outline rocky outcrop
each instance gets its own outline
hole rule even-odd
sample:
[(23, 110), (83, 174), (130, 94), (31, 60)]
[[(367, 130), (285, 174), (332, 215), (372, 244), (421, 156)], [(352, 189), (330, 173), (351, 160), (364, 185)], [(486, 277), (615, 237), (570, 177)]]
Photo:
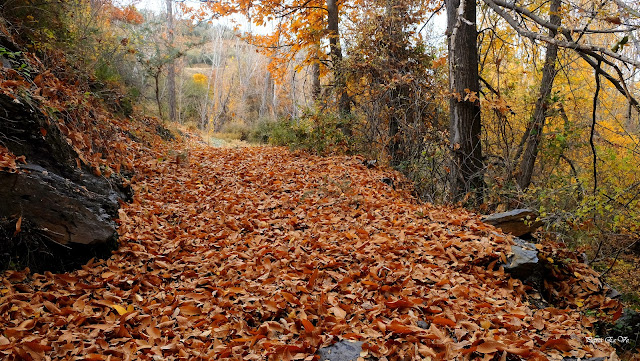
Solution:
[[(97, 171), (79, 161), (82, 157), (68, 139), (73, 131), (62, 122), (54, 119), (55, 115), (43, 113), (36, 97), (29, 95), (28, 89), (21, 93), (6, 89), (0, 92), (0, 137), (1, 145), (17, 156), (23, 156), (27, 163), (15, 169), (0, 169), (0, 219), (19, 219), (33, 227), (48, 239), (63, 245), (81, 244), (86, 245), (102, 244), (114, 239), (116, 226), (114, 221), (118, 214), (119, 202), (130, 196), (118, 178), (99, 176)], [(11, 242), (0, 239), (0, 250), (11, 246)], [(16, 73), (11, 69), (4, 69), (9, 74)], [(4, 39), (3, 44), (9, 40)]]
[(0, 214), (5, 216), (18, 215), (33, 224), (51, 239), (62, 244), (74, 243), (83, 244), (105, 243), (114, 237), (116, 226), (113, 219), (118, 209), (118, 200), (122, 196), (112, 189), (106, 189), (100, 194), (36, 165), (26, 164), (16, 173), (0, 172), (0, 206)]
[(510, 211), (488, 215), (482, 218), (482, 221), (501, 229), (504, 233), (509, 233), (516, 237), (520, 237), (532, 233), (543, 224), (538, 218), (538, 213), (530, 209), (516, 209)]

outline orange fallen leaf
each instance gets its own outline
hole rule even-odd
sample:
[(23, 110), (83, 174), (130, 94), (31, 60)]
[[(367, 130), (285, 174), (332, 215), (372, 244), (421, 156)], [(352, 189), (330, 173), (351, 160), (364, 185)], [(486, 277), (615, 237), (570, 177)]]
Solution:
[(449, 326), (453, 327), (456, 326), (456, 322), (453, 321), (447, 318), (439, 317), (434, 317), (432, 320), (433, 323), (440, 325)]
[(196, 306), (188, 305), (186, 306), (181, 306), (180, 308), (181, 314), (182, 314), (190, 316), (197, 315), (201, 313), (201, 309), (198, 307)]
[(22, 217), (19, 217), (18, 221), (16, 222), (15, 231), (13, 235), (14, 237), (21, 232)]
[(122, 306), (114, 304), (111, 307), (116, 310), (119, 315), (123, 315), (127, 313), (135, 311), (132, 305), (130, 305), (126, 308)]
[(386, 329), (392, 331), (393, 333), (400, 334), (412, 334), (416, 332), (414, 329), (399, 322), (395, 320), (387, 325), (386, 324)]
[(53, 348), (52, 347), (48, 345), (44, 345), (37, 341), (31, 341), (27, 342), (22, 343), (32, 350), (38, 352), (45, 352), (53, 350)]
[(404, 299), (400, 299), (400, 300), (384, 302), (386, 306), (392, 309), (405, 308), (410, 308), (414, 306), (414, 303), (408, 300)]
[(84, 356), (83, 360), (88, 361), (97, 361), (106, 360), (108, 356), (99, 354), (91, 354)]
[(498, 341), (492, 340), (485, 340), (484, 342), (476, 346), (476, 351), (480, 353), (491, 353), (504, 350), (506, 348), (504, 344)]
[(341, 308), (337, 306), (335, 306), (328, 309), (337, 317), (343, 319), (346, 317), (347, 313)]
[(315, 329), (314, 325), (307, 319), (301, 319), (301, 322), (306, 331), (311, 332), (313, 332)]
[(569, 344), (568, 340), (560, 338), (552, 338), (548, 340), (542, 345), (541, 350), (543, 351), (548, 348), (556, 349), (562, 351), (568, 351), (572, 349), (571, 345)]

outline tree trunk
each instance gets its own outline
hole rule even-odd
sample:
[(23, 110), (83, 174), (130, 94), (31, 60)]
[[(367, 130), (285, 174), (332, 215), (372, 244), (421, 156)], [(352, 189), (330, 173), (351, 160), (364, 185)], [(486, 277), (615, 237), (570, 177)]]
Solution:
[[(168, 64), (167, 84), (168, 90), (169, 112), (169, 121), (176, 121), (176, 97), (175, 74), (175, 62), (172, 58)], [(173, 52), (174, 41), (173, 15), (172, 4), (172, 0), (166, 0), (167, 12), (168, 36), (168, 40), (170, 52)], [(169, 55), (173, 58), (173, 53)]]
[[(351, 113), (350, 101), (346, 87), (346, 81), (342, 67), (342, 56), (339, 33), (339, 16), (337, 0), (327, 0), (328, 21), (329, 39), (331, 60), (333, 67), (335, 86), (339, 113), (342, 115), (347, 115)], [(349, 136), (351, 135), (351, 128), (349, 124), (344, 130), (345, 134)]]
[(317, 61), (313, 63), (312, 68), (312, 97), (314, 102), (318, 103), (320, 100), (321, 91), (320, 70), (320, 63), (321, 62)]
[(483, 165), (481, 143), (481, 118), (479, 97), (479, 86), (476, 21), (476, 0), (446, 0), (448, 27), (447, 31), (449, 56), (449, 87), (452, 94), (450, 101), (450, 144), (452, 155), (452, 163), (450, 169), (450, 184), (453, 201), (461, 201), (468, 193), (474, 197), (473, 201), (477, 204), (481, 204), (484, 185), (483, 174)]
[[(553, 84), (557, 71), (555, 67), (558, 49), (557, 45), (553, 44), (548, 44), (546, 49), (545, 62), (543, 68), (543, 74), (539, 92), (539, 96), (536, 102), (533, 117), (523, 137), (526, 141), (526, 146), (517, 176), (517, 182), (520, 188), (524, 190), (530, 185), (540, 142), (543, 132), (544, 125), (550, 104), (549, 99), (552, 89)], [(552, 0), (550, 4), (550, 22), (555, 25), (561, 26), (561, 19), (558, 14), (561, 4), (561, 0)], [(549, 29), (549, 37), (556, 37), (556, 31)]]
[[(393, 108), (389, 120), (389, 127), (388, 131), (389, 139), (388, 150), (390, 158), (390, 166), (397, 167), (406, 157), (402, 148), (402, 138), (401, 127), (403, 122), (406, 128), (407, 123), (406, 120), (410, 118), (409, 110), (406, 101), (409, 89), (405, 83), (394, 87), (391, 91), (391, 97), (388, 101)], [(388, 24), (387, 37), (387, 44), (386, 48), (389, 49), (389, 53), (384, 55), (390, 60), (394, 58), (397, 62), (399, 54), (394, 54), (394, 50), (398, 50), (403, 44), (402, 34), (403, 30), (401, 23), (402, 18), (401, 14), (406, 14), (405, 8), (395, 0), (386, 0), (386, 15)], [(402, 69), (396, 64), (388, 63), (388, 69), (401, 76)]]
[(163, 117), (162, 106), (160, 98), (160, 92), (159, 81), (160, 73), (159, 71), (154, 74), (153, 79), (154, 77), (155, 91), (155, 95), (156, 101), (160, 118), (161, 119), (165, 118)]

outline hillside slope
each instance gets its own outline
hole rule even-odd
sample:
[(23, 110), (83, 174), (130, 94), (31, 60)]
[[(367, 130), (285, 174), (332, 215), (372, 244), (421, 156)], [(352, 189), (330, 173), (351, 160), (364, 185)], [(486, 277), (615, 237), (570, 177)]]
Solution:
[[(395, 172), (366, 168), (358, 157), (318, 157), (278, 148), (215, 149), (200, 144), (178, 145), (131, 143), (130, 148), (137, 172), (132, 182), (135, 193), (134, 201), (120, 209), (120, 247), (109, 260), (91, 262), (80, 270), (66, 274), (7, 272), (0, 280), (0, 354), (5, 359), (85, 359), (90, 360), (179, 359), (311, 360), (318, 349), (344, 339), (363, 340), (362, 358), (397, 360), (500, 360), (560, 360), (564, 357), (604, 357), (616, 361), (615, 351), (606, 343), (589, 344), (587, 328), (595, 319), (582, 314), (567, 292), (574, 286), (563, 280), (556, 289), (566, 298), (567, 309), (534, 307), (523, 283), (510, 277), (498, 266), (510, 253), (511, 240), (464, 210), (420, 204), (402, 186), (402, 179)], [(585, 268), (580, 271), (586, 280), (593, 276)], [(616, 308), (608, 300), (603, 307)]]

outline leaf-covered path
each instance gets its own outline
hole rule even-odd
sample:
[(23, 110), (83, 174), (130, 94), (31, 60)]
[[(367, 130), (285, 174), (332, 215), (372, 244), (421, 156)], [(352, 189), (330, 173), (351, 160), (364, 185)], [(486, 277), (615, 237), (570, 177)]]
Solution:
[(0, 280), (0, 354), (3, 359), (169, 360), (178, 359), (311, 360), (318, 348), (345, 339), (364, 340), (363, 358), (398, 360), (539, 359), (560, 359), (564, 356), (606, 356), (613, 351), (608, 344), (591, 345), (585, 342), (584, 318), (576, 310), (538, 309), (528, 304), (523, 285), (502, 272), (498, 266), (509, 254), (511, 241), (464, 210), (419, 205), (406, 191), (394, 189), (380, 180), (385, 177), (402, 182), (395, 173), (365, 167), (357, 157), (318, 157), (277, 148), (218, 149), (195, 145), (188, 157), (161, 158), (152, 150), (136, 161), (135, 200), (120, 211), (120, 249), (108, 260), (94, 261), (75, 273), (33, 275), (8, 271)]

